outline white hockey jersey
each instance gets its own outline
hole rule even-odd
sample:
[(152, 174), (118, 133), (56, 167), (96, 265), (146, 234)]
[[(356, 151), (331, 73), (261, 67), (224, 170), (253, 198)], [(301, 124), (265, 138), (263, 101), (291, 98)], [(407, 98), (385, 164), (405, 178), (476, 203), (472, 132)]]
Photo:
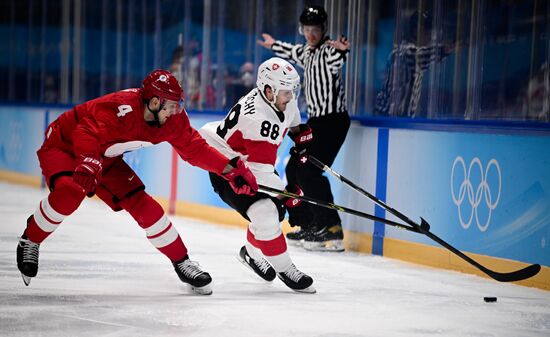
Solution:
[(198, 130), (199, 132), (208, 143), (229, 158), (238, 156), (247, 162), (248, 166), (254, 174), (258, 183), (279, 189), (284, 189), (284, 185), (280, 178), (275, 172), (275, 165), (277, 150), (289, 128), (297, 126), (301, 123), (301, 119), (296, 100), (289, 101), (283, 114), (275, 110), (261, 97), (260, 91), (256, 88), (241, 98), (228, 114), (224, 120), (208, 123)]

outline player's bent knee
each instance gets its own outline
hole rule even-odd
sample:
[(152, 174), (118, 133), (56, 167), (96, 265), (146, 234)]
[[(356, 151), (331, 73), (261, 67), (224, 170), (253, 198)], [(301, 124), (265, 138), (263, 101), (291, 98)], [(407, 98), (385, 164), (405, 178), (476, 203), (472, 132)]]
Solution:
[(273, 200), (267, 198), (259, 200), (250, 206), (247, 212), (247, 214), (254, 226), (254, 235), (257, 240), (271, 240), (277, 237), (282, 233), (281, 231), (279, 219), (279, 211)]
[(85, 193), (79, 185), (74, 182), (71, 176), (63, 176), (56, 179), (51, 193), (48, 199), (52, 207), (59, 212), (63, 214), (70, 214), (76, 210), (82, 202), (85, 197)]
[(160, 219), (164, 214), (162, 207), (150, 195), (143, 191), (140, 191), (119, 201), (119, 205), (129, 213), (138, 223), (143, 228), (147, 228)]

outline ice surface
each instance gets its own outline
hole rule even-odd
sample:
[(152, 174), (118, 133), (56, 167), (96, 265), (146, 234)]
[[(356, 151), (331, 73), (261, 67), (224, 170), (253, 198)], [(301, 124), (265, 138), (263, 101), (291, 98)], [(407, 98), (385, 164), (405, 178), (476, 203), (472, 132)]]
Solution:
[[(0, 183), (0, 336), (229, 336), (296, 336), (342, 337), (369, 336), (514, 336), (550, 336), (550, 292), (511, 284), (505, 284), (475, 276), (413, 265), (381, 257), (352, 253), (309, 253), (291, 246), (290, 252), (297, 266), (313, 277), (317, 295), (294, 293), (277, 279), (272, 283), (265, 283), (239, 263), (235, 257), (245, 238), (244, 230), (177, 217), (171, 217), (190, 252), (191, 259), (198, 261), (213, 276), (213, 296), (193, 295), (179, 280), (168, 260), (154, 249), (145, 238), (143, 232), (125, 212), (114, 213), (106, 206), (94, 200), (86, 200), (77, 212), (68, 218), (54, 234), (41, 245), (39, 274), (26, 288), (16, 267), (15, 253), (18, 237), (24, 229), (26, 218), (34, 211), (46, 192), (31, 188)], [(483, 296), (497, 296), (498, 303), (484, 303)]]

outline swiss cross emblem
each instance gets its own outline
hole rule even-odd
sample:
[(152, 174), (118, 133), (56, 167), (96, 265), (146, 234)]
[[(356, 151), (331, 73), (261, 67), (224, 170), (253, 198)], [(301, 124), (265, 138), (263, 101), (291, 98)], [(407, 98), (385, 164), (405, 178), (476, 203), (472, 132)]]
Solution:
[(287, 65), (286, 70), (290, 72), (292, 71), (292, 68), (289, 66), (288, 67)]
[(161, 75), (159, 78), (160, 81), (165, 82), (167, 81), (167, 76), (165, 75)]
[(272, 70), (277, 70), (280, 66), (279, 65), (275, 63), (274, 65), (273, 63)]

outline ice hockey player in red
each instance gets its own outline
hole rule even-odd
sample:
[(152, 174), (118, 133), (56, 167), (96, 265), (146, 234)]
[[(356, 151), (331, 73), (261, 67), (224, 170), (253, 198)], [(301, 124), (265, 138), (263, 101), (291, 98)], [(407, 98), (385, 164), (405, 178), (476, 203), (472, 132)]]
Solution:
[[(279, 58), (272, 58), (259, 65), (257, 79), (257, 87), (241, 98), (231, 110), (223, 121), (209, 123), (198, 130), (208, 143), (230, 158), (237, 156), (245, 160), (259, 183), (279, 189), (285, 189), (284, 184), (274, 169), (277, 151), (287, 131), (295, 143), (294, 153), (304, 155), (313, 136), (309, 127), (301, 122), (297, 99), (300, 89), (300, 78), (294, 67), (288, 62)], [(281, 199), (274, 195), (259, 192), (252, 196), (235, 194), (225, 180), (214, 174), (210, 174), (210, 179), (215, 192), (219, 194), (223, 201), (236, 210), (249, 222), (245, 247), (241, 248), (238, 256), (239, 260), (266, 281), (273, 281), (277, 276), (290, 288), (299, 292), (315, 293), (312, 278), (297, 269), (290, 257), (280, 223), (285, 218), (285, 207), (289, 212), (289, 222), (293, 225), (302, 225), (312, 220), (303, 216), (309, 214), (307, 204), (295, 199)], [(299, 186), (286, 186), (288, 191), (301, 194)]]
[(175, 77), (167, 71), (155, 70), (146, 77), (141, 88), (122, 90), (83, 103), (66, 112), (49, 125), (45, 133), (46, 139), (37, 153), (43, 175), (50, 190), (49, 195), (41, 201), (36, 211), (27, 219), (27, 226), (17, 246), (17, 264), (26, 285), (37, 275), (40, 244), (57, 229), (63, 220), (77, 209), (85, 197), (96, 195), (115, 211), (126, 210), (144, 230), (148, 241), (171, 261), (179, 278), (199, 294), (211, 294), (211, 276), (190, 260), (184, 243), (159, 204), (146, 192), (144, 184), (123, 159), (122, 153), (167, 141), (183, 159), (193, 165), (209, 171), (227, 181), (236, 194), (254, 194), (258, 187), (251, 172), (239, 158), (229, 159), (206, 143), (197, 131), (190, 126), (190, 122), (182, 105), (183, 91)]

